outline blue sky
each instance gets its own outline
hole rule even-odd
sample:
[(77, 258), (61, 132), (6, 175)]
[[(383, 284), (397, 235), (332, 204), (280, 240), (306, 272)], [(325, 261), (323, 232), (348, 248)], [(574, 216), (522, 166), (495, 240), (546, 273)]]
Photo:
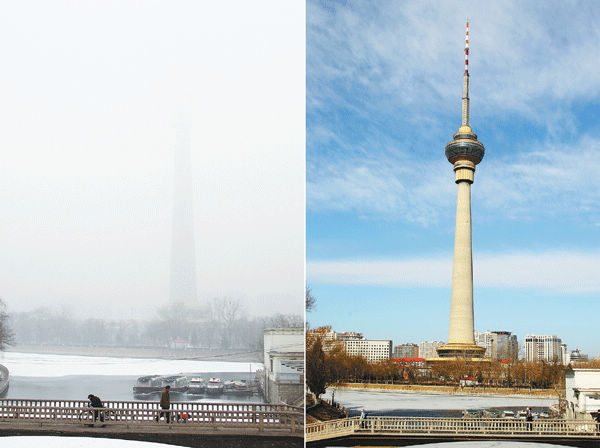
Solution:
[(474, 271), (475, 330), (508, 330), (517, 334), (521, 343), (526, 334), (557, 334), (568, 346), (596, 356), (600, 354), (600, 339), (597, 335), (600, 312), (600, 41), (600, 5), (594, 2), (550, 1), (539, 7), (537, 2), (432, 2), (366, 1), (334, 2), (308, 1), (307, 10), (307, 281), (317, 299), (317, 308), (306, 316), (312, 327), (329, 324), (339, 331), (362, 331), (366, 337), (392, 339), (394, 344), (447, 339), (456, 199), (452, 168), (445, 158), (443, 148), (460, 126), (465, 20), (470, 20), (470, 124), (487, 151), (477, 170), (472, 192)]

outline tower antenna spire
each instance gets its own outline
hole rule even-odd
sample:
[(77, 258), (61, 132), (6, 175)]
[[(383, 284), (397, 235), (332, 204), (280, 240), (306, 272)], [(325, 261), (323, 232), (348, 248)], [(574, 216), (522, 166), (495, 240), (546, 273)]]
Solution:
[(465, 45), (465, 64), (464, 83), (463, 87), (462, 110), (462, 122), (461, 127), (469, 127), (469, 97), (468, 93), (469, 85), (468, 60), (469, 50), (469, 23), (467, 18), (466, 26)]

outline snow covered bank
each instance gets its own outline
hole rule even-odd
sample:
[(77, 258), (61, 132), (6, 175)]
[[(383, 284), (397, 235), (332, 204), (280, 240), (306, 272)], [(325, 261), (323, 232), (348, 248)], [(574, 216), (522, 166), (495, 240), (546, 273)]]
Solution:
[(0, 355), (0, 362), (10, 370), (11, 376), (36, 377), (57, 377), (71, 375), (102, 375), (121, 376), (132, 375), (139, 376), (144, 375), (159, 374), (163, 375), (176, 373), (233, 372), (253, 372), (263, 368), (261, 363), (207, 361), (124, 358), (39, 354), (11, 352), (6, 352)]

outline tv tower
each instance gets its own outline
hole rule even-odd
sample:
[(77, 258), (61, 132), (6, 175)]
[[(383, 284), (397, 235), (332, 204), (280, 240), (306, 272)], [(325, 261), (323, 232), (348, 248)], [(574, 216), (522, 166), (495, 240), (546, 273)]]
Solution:
[(453, 135), (453, 140), (446, 145), (445, 154), (449, 162), (454, 165), (455, 181), (458, 187), (454, 256), (453, 265), (449, 333), (447, 345), (437, 348), (439, 358), (482, 358), (485, 352), (485, 348), (476, 346), (474, 337), (473, 286), (471, 206), (471, 185), (474, 181), (475, 166), (480, 163), (484, 155), (484, 145), (478, 141), (469, 124), (469, 97), (468, 93), (469, 83), (468, 61), (469, 47), (468, 41), (469, 33), (469, 25), (467, 20), (466, 29), (465, 64), (462, 105), (462, 123), (457, 133)]
[(189, 130), (183, 125), (178, 125), (174, 163), (174, 180), (173, 197), (170, 286), (170, 304), (184, 304), (190, 306), (197, 306), (196, 263), (194, 229), (193, 192), (190, 145)]

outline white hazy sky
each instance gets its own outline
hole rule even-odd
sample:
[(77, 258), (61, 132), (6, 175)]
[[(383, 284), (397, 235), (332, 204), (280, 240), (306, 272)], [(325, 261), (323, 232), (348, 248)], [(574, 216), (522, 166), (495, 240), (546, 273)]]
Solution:
[(0, 10), (0, 237), (0, 294), (12, 312), (56, 304), (80, 314), (115, 317), (151, 311), (168, 301), (173, 173), (176, 126), (183, 123), (190, 131), (194, 183), (197, 274), (200, 301), (224, 296), (242, 299), (248, 312), (302, 312), (304, 283), (305, 12), (303, 2), (249, 1), (208, 2), (166, 1), (52, 1), (1, 2)]

